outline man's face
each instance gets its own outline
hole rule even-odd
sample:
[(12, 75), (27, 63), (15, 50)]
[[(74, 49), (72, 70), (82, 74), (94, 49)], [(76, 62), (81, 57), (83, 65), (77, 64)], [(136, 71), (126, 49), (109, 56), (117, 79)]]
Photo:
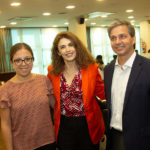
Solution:
[(127, 56), (131, 57), (129, 56), (133, 53), (134, 49), (133, 46), (135, 42), (135, 37), (131, 37), (131, 35), (129, 33), (127, 26), (123, 25), (121, 25), (116, 27), (115, 27), (111, 30), (110, 35), (111, 44), (112, 48), (117, 55), (120, 56), (126, 56), (129, 57)]

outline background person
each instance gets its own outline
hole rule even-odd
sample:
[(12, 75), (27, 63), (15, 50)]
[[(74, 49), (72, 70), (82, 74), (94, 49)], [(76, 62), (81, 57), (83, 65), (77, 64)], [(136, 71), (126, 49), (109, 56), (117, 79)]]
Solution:
[(108, 31), (109, 36), (111, 41), (111, 45), (114, 52), (118, 55), (116, 60), (115, 60), (104, 68), (104, 82), (105, 86), (106, 98), (108, 103), (109, 115), (108, 137), (107, 148), (109, 150), (150, 150), (150, 116), (149, 118), (150, 110), (150, 77), (150, 60), (136, 54), (134, 48), (134, 44), (136, 40), (134, 27), (127, 21), (119, 20), (114, 22), (109, 26)]
[(102, 55), (97, 55), (96, 60), (96, 64), (97, 62), (99, 70), (99, 71), (103, 82), (104, 79), (104, 69), (105, 65), (104, 64)]
[(4, 84), (0, 89), (0, 106), (1, 124), (1, 128), (7, 150), (35, 150), (33, 149), (42, 150), (55, 150), (55, 141), (54, 130), (51, 118), (50, 110), (49, 105), (54, 106), (53, 91), (52, 85), (48, 78), (42, 75), (32, 74), (31, 71), (33, 64), (34, 58), (33, 53), (31, 49), (27, 44), (23, 43), (16, 43), (10, 50), (10, 61), (13, 67), (16, 72), (16, 75)]
[(97, 65), (93, 57), (79, 39), (72, 32), (66, 31), (58, 34), (55, 39), (53, 43), (52, 52), (52, 65), (48, 67), (48, 76), (52, 82), (54, 89), (54, 95), (56, 99), (54, 114), (55, 129), (55, 133), (59, 150), (99, 150), (99, 142), (103, 136), (105, 129), (102, 114), (98, 104), (94, 96), (98, 96), (102, 99), (105, 99), (104, 86), (99, 73)]
[(97, 55), (96, 60), (97, 65), (98, 64), (99, 69), (104, 70), (104, 66), (105, 68), (102, 55)]
[(148, 57), (146, 58), (150, 59), (150, 50), (149, 48), (147, 55)]

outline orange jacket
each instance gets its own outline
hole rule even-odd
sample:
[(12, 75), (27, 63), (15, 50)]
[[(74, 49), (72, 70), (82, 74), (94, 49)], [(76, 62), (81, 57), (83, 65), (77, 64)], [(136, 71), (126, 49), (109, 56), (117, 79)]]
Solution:
[[(93, 144), (97, 144), (100, 141), (104, 134), (105, 129), (102, 114), (99, 106), (95, 98), (95, 95), (101, 98), (101, 99), (105, 99), (104, 87), (104, 83), (102, 81), (96, 64), (92, 64), (94, 65), (89, 65), (87, 69), (81, 69), (82, 87), (83, 97), (84, 109), (88, 126), (90, 136), (93, 143)], [(56, 138), (56, 142), (57, 140), (58, 132), (59, 130), (61, 110), (60, 109), (60, 80), (61, 74), (57, 76), (54, 75), (50, 73), (50, 71), (52, 68), (52, 66), (49, 66), (48, 69), (48, 75), (47, 75), (52, 82), (54, 90), (54, 95), (56, 100), (54, 112), (55, 132)]]

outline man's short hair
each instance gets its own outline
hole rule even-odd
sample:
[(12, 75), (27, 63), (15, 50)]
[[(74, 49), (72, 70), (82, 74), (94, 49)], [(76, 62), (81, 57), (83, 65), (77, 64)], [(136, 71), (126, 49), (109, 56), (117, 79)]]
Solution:
[(127, 26), (130, 36), (133, 37), (135, 36), (135, 31), (134, 27), (129, 21), (123, 20), (118, 20), (114, 21), (108, 28), (108, 30), (109, 38), (112, 30), (112, 29), (118, 26)]

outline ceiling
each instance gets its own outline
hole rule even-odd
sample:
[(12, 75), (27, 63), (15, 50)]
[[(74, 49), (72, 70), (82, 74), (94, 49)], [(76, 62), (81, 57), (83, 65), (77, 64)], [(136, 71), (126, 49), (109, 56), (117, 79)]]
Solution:
[[(69, 26), (64, 24), (65, 22), (69, 22), (70, 19), (75, 18), (89, 18), (88, 14), (90, 13), (97, 12), (105, 12), (114, 13), (105, 18), (100, 17), (89, 19), (85, 22), (87, 26), (95, 26), (108, 25), (115, 19), (119, 19), (132, 20), (127, 18), (129, 17), (127, 16), (134, 16), (135, 23), (133, 24), (138, 25), (142, 21), (150, 20), (150, 1), (148, 0), (105, 0), (101, 1), (93, 0), (15, 0), (15, 2), (20, 2), (22, 4), (18, 7), (14, 7), (10, 6), (10, 3), (14, 2), (13, 0), (0, 0), (0, 26), (4, 25), (7, 27), (54, 27), (52, 26), (56, 25), (59, 27), (64, 27)], [(64, 8), (68, 5), (75, 5), (75, 9), (68, 9)], [(49, 16), (44, 16), (41, 14), (45, 12), (49, 12), (52, 14)], [(128, 9), (132, 9), (135, 11), (131, 13), (128, 13), (124, 12)], [(13, 21), (17, 22), (16, 26), (9, 23)], [(96, 23), (95, 25), (91, 25), (91, 21)]]

